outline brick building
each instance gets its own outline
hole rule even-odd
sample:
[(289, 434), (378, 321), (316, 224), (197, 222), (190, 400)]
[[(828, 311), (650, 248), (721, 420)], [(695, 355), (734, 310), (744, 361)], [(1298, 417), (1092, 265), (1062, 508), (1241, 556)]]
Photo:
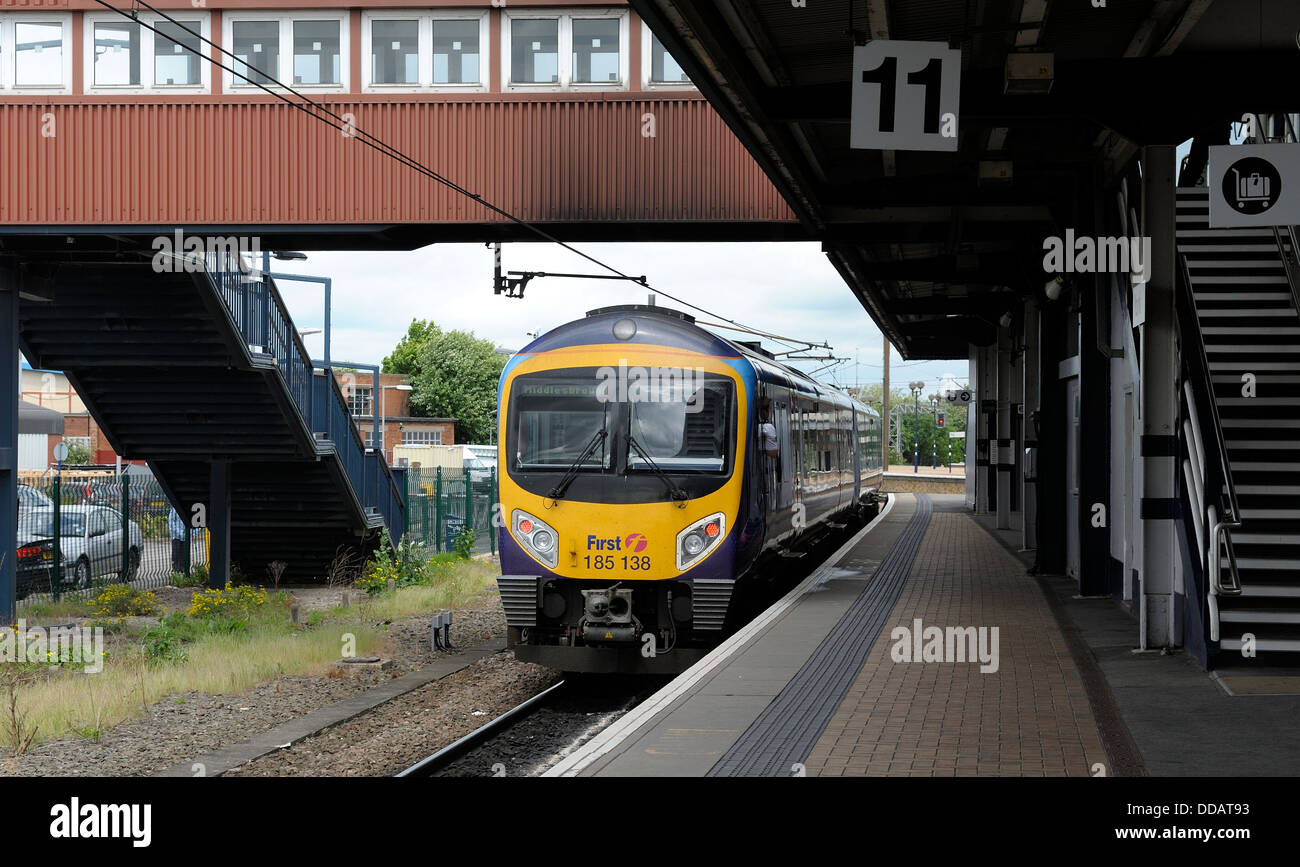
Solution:
[(335, 375), (348, 402), (350, 410), (367, 445), (374, 446), (374, 418), (378, 411), (384, 453), (391, 463), (393, 448), (399, 445), (455, 445), (455, 418), (417, 418), (411, 415), (409, 377), (401, 374), (380, 374), (380, 394), (375, 393), (373, 374), (354, 371), (336, 371)]

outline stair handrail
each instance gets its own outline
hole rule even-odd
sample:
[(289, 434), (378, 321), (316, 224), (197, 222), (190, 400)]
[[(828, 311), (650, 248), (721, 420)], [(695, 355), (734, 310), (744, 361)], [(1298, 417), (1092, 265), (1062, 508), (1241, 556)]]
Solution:
[[(1190, 444), (1204, 460), (1203, 494), (1199, 499), (1201, 508), (1207, 508), (1205, 525), (1210, 531), (1206, 540), (1205, 562), (1209, 584), (1209, 593), (1217, 595), (1238, 595), (1242, 590), (1230, 531), (1242, 527), (1241, 514), (1217, 404), (1214, 398), (1213, 379), (1196, 309), (1187, 257), (1180, 254), (1177, 284), (1181, 296), (1177, 305), (1180, 336), (1182, 340), (1187, 399), (1195, 440)], [(1230, 581), (1222, 581), (1220, 552), (1225, 546), (1227, 551)], [(1215, 504), (1223, 504), (1225, 514), (1220, 518)], [(1206, 447), (1213, 448), (1214, 455), (1204, 454)], [(1217, 467), (1217, 475), (1210, 470)]]
[[(232, 317), (246, 343), (262, 338), (259, 344), (273, 357), (285, 378), (289, 393), (310, 430), (312, 423), (312, 379), (315, 366), (289, 314), (287, 307), (273, 279), (268, 274), (259, 274), (256, 279), (248, 279), (255, 269), (245, 268), (237, 251), (218, 250), (206, 254), (205, 267), (217, 289), (217, 294)], [(387, 518), (390, 512), (382, 503), (367, 504), (363, 473), (367, 448), (348, 407), (347, 401), (330, 368), (325, 371), (336, 400), (340, 405), (360, 463), (358, 478), (348, 477), (362, 510), (374, 508)], [(254, 281), (263, 288), (268, 305), (264, 313), (256, 309), (246, 285)], [(397, 503), (405, 503), (381, 450), (379, 463)], [(336, 451), (345, 447), (342, 442), (332, 438)], [(283, 354), (272, 342), (272, 338), (283, 343)]]
[(1280, 227), (1276, 226), (1272, 227), (1274, 235), (1284, 267), (1294, 307), (1300, 314), (1300, 265), (1297, 261), (1297, 240), (1296, 225), (1286, 225), (1284, 237)]

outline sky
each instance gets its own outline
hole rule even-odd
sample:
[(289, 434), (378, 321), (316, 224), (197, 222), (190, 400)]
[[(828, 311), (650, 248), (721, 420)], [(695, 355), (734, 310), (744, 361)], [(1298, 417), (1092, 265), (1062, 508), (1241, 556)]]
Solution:
[[(273, 272), (331, 277), (333, 281), (332, 352), (335, 361), (378, 363), (393, 349), (413, 318), (431, 319), (444, 329), (468, 330), (506, 349), (517, 350), (531, 341), (526, 332), (544, 333), (597, 307), (646, 302), (650, 290), (626, 281), (534, 278), (521, 301), (492, 295), (493, 252), (482, 244), (437, 244), (410, 252), (308, 252), (308, 261), (272, 261)], [(815, 377), (844, 387), (881, 381), (883, 356), (881, 334), (815, 243), (625, 243), (574, 245), (630, 275), (647, 275), (650, 285), (750, 328), (805, 341), (830, 343), (834, 351), (814, 350), (807, 354), (840, 356), (845, 361)], [(504, 244), (502, 269), (602, 274), (600, 268), (552, 243)], [(966, 361), (904, 362), (894, 349), (891, 362), (891, 381), (897, 388), (916, 378), (942, 390), (966, 382)], [(277, 283), (300, 330), (322, 327), (324, 294), (318, 285), (280, 279)], [(786, 350), (772, 341), (715, 328), (723, 336), (762, 341), (768, 349)], [(309, 334), (303, 339), (315, 358), (323, 351), (322, 334)], [(815, 361), (795, 365), (809, 373), (827, 362)], [(666, 307), (685, 308), (660, 294), (656, 303)], [(687, 309), (702, 322), (719, 319)]]

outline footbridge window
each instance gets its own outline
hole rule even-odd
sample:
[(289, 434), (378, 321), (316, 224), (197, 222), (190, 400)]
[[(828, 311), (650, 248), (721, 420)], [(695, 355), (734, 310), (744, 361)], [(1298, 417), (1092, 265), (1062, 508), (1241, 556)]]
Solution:
[(643, 25), (643, 41), (642, 45), (643, 69), (642, 77), (643, 87), (650, 89), (691, 89), (693, 85), (682, 67), (674, 60), (660, 40), (653, 34), (648, 26)]
[(489, 40), (489, 14), (471, 9), (442, 10), (426, 12), (405, 9), (368, 11), (362, 15), (362, 90), (369, 93), (416, 92), (481, 92), (486, 90), (486, 50)]
[(207, 62), (203, 39), (210, 38), (208, 14), (174, 15), (175, 24), (157, 15), (139, 15), (139, 21), (132, 21), (111, 13), (86, 14), (84, 45), (85, 67), (85, 87), (87, 92), (188, 93), (206, 92), (209, 88), (210, 66)]
[(558, 14), (532, 10), (525, 12), (506, 11), (502, 35), (503, 78), (509, 90), (559, 90), (626, 89), (628, 85), (628, 16), (625, 11), (593, 9), (566, 14)]
[(274, 78), (293, 87), (326, 92), (346, 92), (349, 87), (349, 17), (347, 12), (308, 10), (292, 13), (279, 13), (232, 10), (223, 16), (223, 45), (228, 45), (237, 59), (231, 66), (240, 74), (236, 75), (229, 71), (223, 72), (223, 86), (227, 91), (240, 92), (258, 90)]
[(0, 92), (70, 93), (72, 79), (71, 16), (64, 13), (28, 13), (0, 13)]

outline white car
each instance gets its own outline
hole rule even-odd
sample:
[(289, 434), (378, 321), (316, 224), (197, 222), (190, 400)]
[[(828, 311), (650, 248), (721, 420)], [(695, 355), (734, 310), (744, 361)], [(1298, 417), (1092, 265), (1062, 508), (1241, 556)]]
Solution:
[[(128, 569), (126, 575), (121, 575), (123, 534), (120, 515), (115, 509), (96, 506), (65, 506), (60, 509), (60, 534), (61, 583), (70, 588), (83, 589), (89, 587), (95, 578), (111, 574), (118, 575), (120, 580), (131, 582), (138, 573), (142, 547), (142, 533), (134, 521), (128, 521)], [(34, 509), (21, 514), (18, 531), (18, 545), (52, 537), (54, 509)]]

